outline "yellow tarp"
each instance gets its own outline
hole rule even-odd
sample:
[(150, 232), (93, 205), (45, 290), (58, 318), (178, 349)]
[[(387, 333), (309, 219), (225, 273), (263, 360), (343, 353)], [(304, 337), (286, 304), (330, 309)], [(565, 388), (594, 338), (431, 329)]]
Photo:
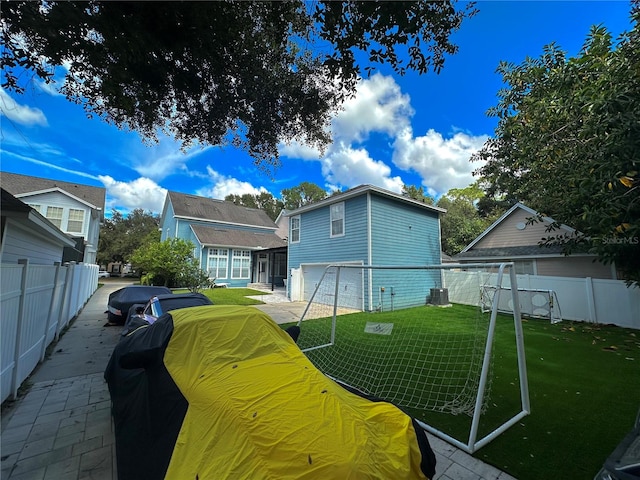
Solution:
[(420, 466), (421, 456), (410, 417), (389, 403), (369, 401), (347, 391), (323, 375), (304, 355), (290, 337), (265, 314), (252, 307), (207, 306), (172, 311), (174, 330), (164, 357), (166, 367), (190, 405), (173, 453), (166, 479), (252, 479), (341, 479), (424, 479)]

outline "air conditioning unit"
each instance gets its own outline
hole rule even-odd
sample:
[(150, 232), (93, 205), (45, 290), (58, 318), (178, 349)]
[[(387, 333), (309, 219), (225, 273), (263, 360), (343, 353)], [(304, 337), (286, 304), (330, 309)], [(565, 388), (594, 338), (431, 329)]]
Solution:
[(433, 305), (449, 305), (448, 292), (448, 288), (430, 288), (430, 299), (429, 303)]

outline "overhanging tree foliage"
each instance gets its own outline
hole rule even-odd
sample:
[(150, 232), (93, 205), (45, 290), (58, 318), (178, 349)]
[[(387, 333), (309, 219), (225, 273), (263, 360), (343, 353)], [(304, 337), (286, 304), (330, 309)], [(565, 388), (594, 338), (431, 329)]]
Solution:
[(279, 165), (278, 143), (298, 140), (323, 148), (330, 140), (327, 127), (331, 114), (354, 92), (360, 69), (356, 56), (362, 50), (368, 59), (365, 70), (380, 62), (390, 65), (396, 73), (440, 71), (447, 56), (458, 51), (449, 36), (475, 11), (472, 3), (456, 9), (454, 0), (395, 2), (346, 2), (293, 0), (269, 2), (222, 1), (210, 2), (83, 2), (30, 1), (1, 3), (3, 47), (2, 56), (3, 88), (21, 93), (34, 75), (48, 83), (54, 79), (54, 67), (64, 65), (68, 70), (61, 91), (69, 100), (83, 105), (89, 115), (95, 115), (119, 127), (129, 127), (152, 141), (159, 130), (172, 135), (187, 145), (193, 142), (216, 145), (231, 143), (246, 149), (258, 165), (270, 169)]
[(640, 116), (640, 2), (636, 0), (631, 4), (634, 27), (615, 44), (607, 30), (601, 27), (593, 27), (580, 54), (570, 59), (554, 44), (547, 46), (543, 55), (536, 59), (529, 58), (519, 65), (502, 63), (499, 68), (507, 87), (499, 93), (500, 101), (489, 113), (499, 119), (495, 135), (473, 159), (487, 161), (477, 172), (489, 183), (487, 194), (491, 196), (516, 198), (536, 210), (578, 230), (579, 234), (571, 237), (559, 236), (551, 232), (545, 243), (563, 243), (566, 254), (582, 245), (606, 263), (614, 262), (627, 280), (637, 283), (640, 279)]

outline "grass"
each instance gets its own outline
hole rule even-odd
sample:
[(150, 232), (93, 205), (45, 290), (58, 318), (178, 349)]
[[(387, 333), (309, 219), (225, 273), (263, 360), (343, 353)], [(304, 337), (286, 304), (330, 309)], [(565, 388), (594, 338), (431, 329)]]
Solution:
[[(624, 435), (631, 429), (640, 404), (640, 332), (613, 326), (563, 322), (555, 325), (543, 320), (524, 320), (523, 325), (531, 406), (531, 414), (474, 454), (478, 458), (489, 463), (521, 480), (556, 478), (591, 479)], [(444, 329), (469, 330), (469, 307), (455, 305), (450, 309), (419, 308), (375, 315), (360, 313), (339, 317), (337, 339), (347, 336), (346, 329), (360, 337), (363, 353), (375, 347), (377, 343), (388, 341), (388, 337), (363, 334), (366, 321), (394, 322), (393, 334), (399, 334), (402, 329), (411, 329), (411, 345), (396, 346), (392, 356), (410, 351)], [(499, 316), (495, 337), (492, 390), (489, 404), (480, 426), (480, 437), (520, 411), (513, 321), (511, 317)], [(408, 409), (409, 413), (446, 432), (466, 443), (470, 424), (468, 415), (455, 415)], [(319, 328), (323, 321), (310, 320), (303, 323), (300, 342), (304, 343), (304, 334)], [(357, 348), (350, 347), (349, 355), (352, 359), (358, 355)], [(431, 352), (432, 359), (437, 362), (439, 352)]]
[[(262, 304), (265, 302), (249, 298), (247, 296), (270, 295), (270, 293), (246, 288), (215, 288), (202, 291), (215, 305), (251, 305)], [(189, 290), (183, 289), (174, 291), (176, 293), (184, 293)]]

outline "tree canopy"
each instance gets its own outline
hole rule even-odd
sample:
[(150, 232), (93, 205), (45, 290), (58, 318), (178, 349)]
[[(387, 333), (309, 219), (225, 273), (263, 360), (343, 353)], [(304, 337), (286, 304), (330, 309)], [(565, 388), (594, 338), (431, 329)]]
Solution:
[(100, 229), (99, 242), (97, 254), (97, 262), (101, 265), (107, 265), (112, 262), (128, 263), (133, 252), (141, 246), (151, 241), (160, 239), (158, 216), (140, 209), (135, 209), (126, 216), (116, 210), (112, 210), (111, 218), (106, 218)]
[(437, 201), (436, 205), (448, 211), (441, 217), (441, 238), (442, 250), (447, 254), (452, 256), (459, 253), (485, 230), (503, 213), (505, 209), (493, 208), (488, 215), (477, 207), (485, 195), (478, 181), (464, 188), (450, 190)]
[(166, 286), (171, 286), (182, 276), (187, 274), (197, 266), (196, 260), (193, 255), (194, 246), (192, 242), (177, 238), (170, 238), (163, 241), (154, 241), (148, 242), (138, 248), (131, 256), (131, 262), (136, 270), (139, 270), (148, 276), (152, 276), (154, 285), (161, 281)]
[(282, 190), (282, 200), (284, 204), (284, 208), (288, 210), (294, 210), (304, 206), (327, 198), (327, 192), (317, 185), (311, 182), (303, 182), (297, 186), (287, 189)]
[(640, 97), (640, 1), (634, 0), (632, 4), (633, 29), (614, 43), (609, 32), (603, 27), (593, 26), (579, 55), (569, 59), (555, 44), (548, 45), (540, 58), (527, 58), (520, 66), (502, 62), (498, 69), (507, 87), (499, 92), (499, 104), (488, 112), (499, 119), (495, 134), (473, 158), (487, 162), (476, 172), (488, 183), (487, 196), (495, 198), (507, 197), (519, 200), (541, 213), (576, 229), (576, 235), (568, 237), (551, 233), (544, 243), (563, 244), (566, 254), (580, 246), (587, 248), (606, 263), (613, 262), (628, 280), (638, 282), (640, 278), (640, 257), (638, 251), (640, 240)]
[(48, 83), (54, 81), (57, 66), (67, 70), (61, 91), (69, 100), (83, 105), (89, 116), (95, 115), (115, 125), (136, 130), (146, 139), (155, 140), (160, 130), (189, 145), (194, 142), (214, 145), (233, 144), (245, 149), (258, 165), (268, 169), (279, 166), (278, 143), (298, 140), (321, 148), (330, 142), (327, 126), (331, 115), (354, 90), (362, 69), (357, 58), (364, 58), (366, 72), (384, 62), (400, 75), (408, 71), (441, 71), (447, 55), (456, 54), (457, 48), (449, 38), (475, 10), (472, 2), (457, 9), (454, 0), (390, 2), (279, 1), (269, 2), (222, 1), (210, 2), (171, 2), (43, 1), (1, 2), (3, 44), (2, 63), (4, 88), (21, 94), (34, 76)]
[(417, 187), (414, 185), (410, 185), (404, 184), (402, 188), (402, 195), (415, 200), (420, 201), (429, 205), (434, 205), (434, 199), (424, 191), (424, 186)]
[(283, 201), (276, 199), (270, 192), (262, 192), (258, 194), (244, 194), (240, 195), (236, 194), (230, 194), (225, 197), (225, 201), (230, 201), (237, 205), (244, 206), (250, 208), (262, 209), (274, 222), (284, 207)]

